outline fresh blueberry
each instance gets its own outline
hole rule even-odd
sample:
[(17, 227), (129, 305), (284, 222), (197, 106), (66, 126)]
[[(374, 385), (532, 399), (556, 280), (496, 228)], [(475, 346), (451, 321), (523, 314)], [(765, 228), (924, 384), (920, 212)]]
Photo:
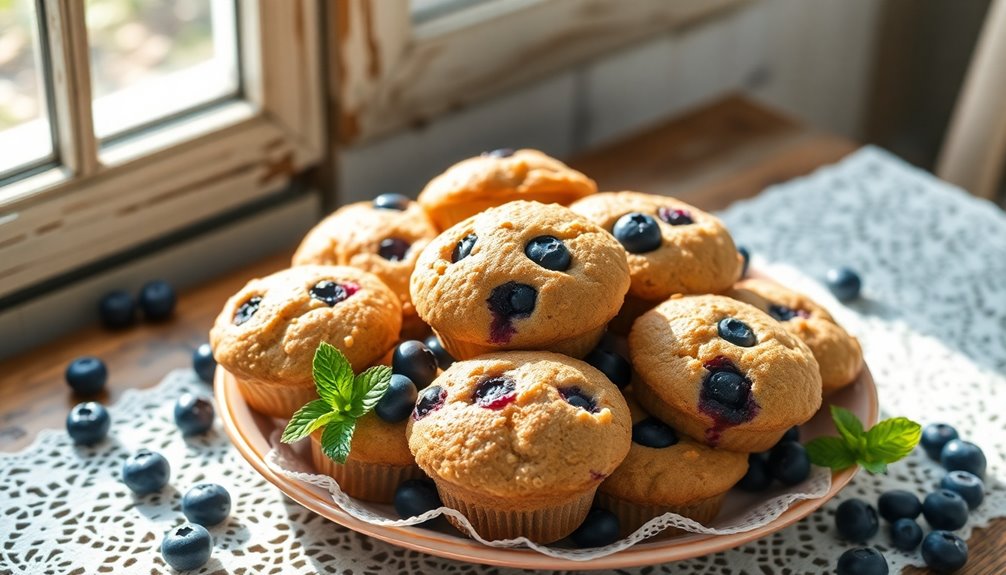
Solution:
[(565, 271), (571, 266), (571, 255), (563, 241), (553, 236), (545, 235), (536, 237), (529, 241), (525, 247), (525, 253), (528, 258), (545, 269), (556, 271)]
[(946, 443), (941, 452), (940, 461), (942, 466), (948, 471), (955, 471), (959, 470), (971, 473), (979, 478), (984, 479), (987, 464), (985, 455), (977, 445), (959, 439), (955, 439)]
[(887, 575), (890, 571), (885, 557), (877, 550), (873, 548), (865, 547), (847, 550), (839, 557), (837, 568), (837, 575)]
[(800, 438), (800, 432), (798, 426), (794, 426), (787, 430), (784, 434), (780, 440), (780, 442), (787, 441), (791, 441), (798, 442)]
[(876, 510), (865, 502), (859, 499), (849, 499), (841, 503), (838, 507), (835, 515), (836, 527), (843, 538), (852, 541), (860, 542), (868, 540), (876, 534), (879, 528), (879, 522)]
[(236, 326), (240, 326), (252, 318), (257, 312), (261, 306), (262, 298), (261, 296), (252, 296), (238, 307), (232, 320), (232, 323)]
[(774, 304), (769, 304), (768, 311), (769, 315), (780, 322), (788, 321), (796, 317), (809, 318), (810, 314), (804, 310), (791, 308), (783, 305), (772, 303)]
[(195, 349), (192, 356), (193, 369), (201, 380), (205, 383), (212, 383), (217, 364), (209, 343), (204, 343)]
[(178, 399), (174, 407), (174, 418), (176, 425), (185, 436), (198, 435), (205, 433), (212, 427), (214, 419), (214, 407), (209, 398), (197, 396), (190, 393), (184, 393)]
[(629, 253), (643, 253), (655, 250), (661, 246), (662, 238), (660, 227), (656, 220), (650, 216), (639, 212), (632, 212), (624, 215), (616, 221), (612, 230), (613, 235)]
[(829, 288), (838, 300), (844, 302), (848, 302), (857, 299), (860, 294), (862, 283), (858, 274), (850, 268), (844, 267), (830, 269), (826, 275), (826, 281)]
[(631, 381), (632, 371), (631, 365), (626, 359), (616, 352), (598, 347), (591, 351), (583, 360), (600, 371), (614, 384), (621, 389), (629, 385)]
[(664, 207), (660, 207), (658, 210), (658, 217), (663, 221), (673, 226), (688, 225), (694, 223), (690, 211), (683, 209), (676, 209)]
[(401, 483), (396, 490), (393, 501), (394, 508), (400, 517), (405, 518), (418, 516), (424, 513), (441, 507), (442, 503), (434, 483), (428, 479), (411, 479)]
[(748, 457), (748, 470), (742, 479), (737, 483), (737, 487), (743, 491), (754, 492), (758, 492), (763, 491), (769, 488), (773, 479), (768, 467), (767, 459), (765, 455), (760, 453), (751, 453)]
[(494, 288), (487, 300), (490, 310), (504, 318), (521, 318), (526, 317), (534, 311), (538, 292), (532, 287), (526, 284), (510, 281)]
[(956, 535), (947, 531), (939, 530), (930, 532), (922, 541), (922, 556), (927, 566), (938, 573), (953, 573), (965, 565), (968, 559), (968, 547), (965, 541)]
[(145, 284), (141, 288), (138, 300), (140, 308), (145, 318), (150, 321), (162, 321), (168, 319), (173, 313), (176, 303), (176, 295), (173, 287), (168, 283), (162, 280), (155, 280)]
[(966, 471), (957, 470), (952, 471), (945, 475), (941, 482), (941, 488), (952, 491), (960, 495), (965, 501), (970, 509), (975, 509), (984, 501), (984, 485), (982, 479), (973, 474)]
[(322, 302), (331, 307), (345, 300), (358, 291), (359, 286), (349, 283), (341, 284), (328, 280), (324, 280), (319, 282), (313, 287), (309, 291), (311, 298)]
[(168, 483), (170, 476), (170, 467), (167, 460), (161, 454), (144, 449), (140, 449), (126, 460), (122, 469), (122, 478), (127, 487), (139, 496), (159, 491)]
[(747, 274), (750, 262), (750, 252), (746, 247), (742, 246), (738, 246), (737, 249), (738, 252), (741, 256), (743, 261), (742, 264), (742, 269), (741, 278), (745, 277)]
[(73, 407), (66, 418), (66, 426), (68, 434), (75, 444), (92, 445), (101, 441), (107, 436), (111, 422), (109, 414), (106, 408), (97, 402), (84, 402)]
[(894, 522), (899, 519), (905, 518), (914, 519), (918, 517), (922, 511), (922, 504), (916, 495), (910, 492), (903, 490), (892, 490), (883, 493), (878, 500), (878, 511), (881, 517), (890, 522)]
[(596, 411), (596, 405), (595, 401), (578, 387), (572, 386), (573, 387), (559, 388), (558, 390), (562, 398), (571, 405), (592, 413)]
[(803, 445), (795, 441), (785, 441), (779, 443), (770, 450), (768, 461), (768, 467), (771, 475), (785, 485), (790, 486), (798, 484), (805, 480), (809, 476), (811, 467), (810, 460)]
[(968, 505), (962, 496), (955, 492), (947, 489), (941, 489), (928, 494), (924, 499), (922, 512), (930, 526), (939, 530), (953, 531), (961, 528), (966, 524), (968, 517)]
[(890, 526), (890, 534), (893, 546), (898, 549), (906, 552), (915, 550), (919, 545), (923, 538), (923, 530), (914, 519), (908, 518), (901, 518), (894, 521)]
[(380, 242), (378, 250), (378, 255), (387, 260), (395, 262), (405, 260), (411, 245), (403, 239), (397, 238), (385, 238)]
[(190, 522), (205, 526), (212, 526), (223, 522), (229, 515), (231, 508), (231, 497), (227, 490), (218, 484), (210, 483), (200, 483), (189, 489), (182, 498), (182, 512)]
[(413, 381), (405, 375), (393, 374), (388, 389), (374, 408), (376, 415), (383, 420), (390, 423), (395, 423), (403, 421), (410, 415), (418, 398), (418, 390)]
[(702, 412), (710, 415), (720, 422), (733, 425), (741, 423), (750, 419), (755, 411), (751, 397), (751, 383), (748, 379), (738, 372), (736, 367), (728, 360), (720, 356), (704, 364), (709, 373), (703, 381), (699, 399), (699, 407)]
[(412, 414), (413, 419), (418, 421), (430, 413), (439, 409), (444, 405), (447, 395), (447, 391), (443, 388), (439, 386), (430, 386), (420, 392), (417, 402)]
[(504, 158), (511, 157), (515, 152), (515, 150), (511, 148), (500, 148), (489, 152), (485, 152), (481, 155), (488, 157), (497, 158)]
[(104, 326), (110, 329), (119, 329), (127, 327), (134, 323), (136, 311), (136, 305), (133, 296), (127, 292), (120, 290), (114, 290), (104, 295), (99, 302), (99, 315)]
[(107, 369), (103, 361), (98, 358), (90, 356), (76, 358), (70, 363), (65, 372), (65, 380), (77, 395), (94, 395), (100, 393), (105, 387), (107, 380)]
[(458, 242), (452, 252), (452, 263), (455, 263), (468, 256), (474, 248), (478, 238), (476, 234), (470, 233), (460, 240)]
[(920, 444), (928, 456), (932, 459), (939, 461), (943, 447), (950, 441), (960, 437), (956, 429), (949, 425), (944, 423), (933, 423), (925, 426), (921, 435)]
[(744, 322), (735, 318), (729, 317), (719, 321), (717, 325), (719, 336), (725, 340), (735, 345), (743, 347), (753, 347), (757, 342), (757, 338), (751, 328)]
[(422, 389), (426, 387), (436, 378), (438, 366), (437, 358), (433, 351), (422, 342), (417, 340), (407, 340), (396, 347), (392, 357), (392, 372), (398, 374), (406, 376), (415, 384), (418, 389)]
[(456, 360), (449, 354), (435, 334), (431, 334), (424, 341), (425, 345), (433, 352), (436, 357), (438, 365), (442, 369), (447, 369)]
[(643, 446), (653, 448), (664, 448), (678, 444), (678, 439), (677, 434), (673, 428), (658, 419), (649, 417), (633, 425), (632, 430), (632, 441)]
[(410, 204), (412, 200), (408, 197), (404, 195), (395, 193), (385, 193), (374, 198), (373, 203), (373, 208), (395, 210), (402, 211), (406, 210)]
[(167, 532), (161, 544), (161, 554), (165, 561), (174, 569), (178, 571), (184, 571), (196, 569), (206, 564), (209, 560), (212, 550), (212, 539), (208, 531), (200, 525), (192, 523), (186, 523)]
[(620, 525), (618, 517), (613, 513), (607, 510), (595, 507), (590, 510), (582, 523), (574, 532), (570, 534), (570, 538), (575, 545), (580, 548), (594, 548), (609, 545), (617, 541), (620, 536)]
[(505, 376), (493, 376), (484, 378), (478, 382), (474, 391), (472, 401), (477, 405), (486, 409), (497, 410), (501, 409), (513, 402), (516, 398), (516, 384), (513, 379)]

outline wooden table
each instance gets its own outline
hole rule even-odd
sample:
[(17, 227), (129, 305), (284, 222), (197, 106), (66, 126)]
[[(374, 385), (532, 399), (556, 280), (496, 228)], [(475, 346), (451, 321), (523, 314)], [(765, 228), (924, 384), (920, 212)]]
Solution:
[[(673, 195), (704, 209), (722, 209), (734, 201), (755, 195), (769, 185), (803, 175), (822, 165), (835, 162), (859, 146), (847, 139), (820, 133), (736, 95), (713, 104), (650, 131), (574, 159), (570, 164), (595, 178), (602, 190), (628, 189)], [(40, 429), (62, 427), (67, 411), (78, 401), (64, 383), (63, 372), (68, 362), (79, 355), (97, 355), (106, 361), (110, 373), (107, 393), (99, 399), (106, 403), (115, 402), (124, 389), (154, 386), (173, 368), (189, 366), (192, 349), (207, 339), (207, 332), (224, 301), (250, 279), (287, 267), (294, 245), (272, 257), (181, 294), (175, 318), (161, 325), (142, 324), (123, 332), (108, 332), (95, 325), (5, 362), (0, 370), (0, 451), (13, 451), (27, 446)], [(1006, 547), (1006, 520), (1000, 519), (987, 529), (976, 530), (969, 541), (971, 558), (963, 574), (1006, 574), (1006, 559), (1000, 551)]]

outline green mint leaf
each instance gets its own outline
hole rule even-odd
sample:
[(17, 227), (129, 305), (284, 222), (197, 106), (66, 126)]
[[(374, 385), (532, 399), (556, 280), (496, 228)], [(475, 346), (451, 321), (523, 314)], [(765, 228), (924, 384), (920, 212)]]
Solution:
[(337, 418), (328, 423), (325, 427), (321, 439), (321, 447), (326, 456), (338, 463), (344, 464), (351, 448), (352, 439), (356, 423), (355, 419), (351, 418)]
[(862, 446), (862, 439), (864, 435), (864, 430), (862, 424), (856, 415), (850, 411), (835, 405), (831, 405), (830, 410), (834, 423), (839, 434), (845, 441), (849, 447), (858, 453)]
[(902, 417), (896, 417), (879, 422), (866, 433), (866, 445), (861, 457), (872, 462), (892, 463), (906, 457), (915, 447), (921, 438), (921, 426), (912, 420)]
[(301, 439), (329, 422), (334, 415), (329, 404), (322, 400), (314, 400), (300, 408), (291, 418), (283, 432), (281, 439), (282, 443), (291, 443)]
[(354, 392), (349, 414), (354, 417), (360, 417), (374, 408), (387, 391), (391, 380), (392, 371), (390, 367), (381, 365), (369, 368), (354, 378)]
[(879, 474), (886, 473), (887, 469), (886, 463), (877, 461), (871, 461), (860, 459), (856, 461), (865, 469), (869, 472), (873, 474)]
[(829, 436), (817, 438), (807, 443), (805, 447), (812, 464), (837, 470), (841, 470), (852, 466), (856, 463), (857, 455), (846, 443), (842, 438)]
[(354, 376), (352, 367), (341, 351), (326, 342), (321, 342), (316, 350), (313, 361), (313, 376), (319, 397), (327, 403), (331, 408), (341, 411), (347, 408), (351, 404)]

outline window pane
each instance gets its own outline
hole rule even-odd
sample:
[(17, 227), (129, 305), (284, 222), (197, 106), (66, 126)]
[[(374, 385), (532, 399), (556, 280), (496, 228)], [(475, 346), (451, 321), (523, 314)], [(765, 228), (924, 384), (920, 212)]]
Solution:
[(117, 135), (209, 103), (236, 96), (239, 89), (235, 0), (86, 0), (86, 15), (91, 54), (91, 70), (95, 134), (101, 138)]
[(412, 19), (417, 22), (427, 21), (447, 14), (451, 12), (470, 7), (474, 5), (487, 2), (492, 0), (409, 0)]
[(46, 88), (36, 6), (34, 0), (0, 0), (0, 177), (11, 175), (20, 168), (50, 159), (53, 153), (53, 144), (47, 106)]

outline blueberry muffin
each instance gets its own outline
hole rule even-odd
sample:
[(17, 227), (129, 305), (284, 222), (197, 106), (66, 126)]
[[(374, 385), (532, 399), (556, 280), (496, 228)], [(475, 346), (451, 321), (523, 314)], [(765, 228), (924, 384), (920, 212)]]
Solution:
[[(718, 514), (726, 494), (747, 472), (748, 456), (742, 453), (712, 448), (676, 432), (674, 428), (645, 412), (633, 398), (631, 388), (625, 392), (632, 419), (632, 443), (628, 454), (621, 464), (600, 486), (597, 497), (599, 506), (615, 513), (619, 518), (623, 536), (627, 536), (651, 519), (669, 512), (685, 516), (707, 526)], [(661, 533), (665, 535), (676, 534), (680, 530), (669, 528)]]
[(844, 330), (825, 309), (806, 296), (788, 289), (767, 279), (752, 278), (740, 281), (726, 295), (754, 306), (781, 322), (784, 327), (805, 342), (812, 352), (820, 367), (823, 391), (825, 395), (855, 381), (863, 366), (862, 350), (857, 339)]
[(596, 185), (594, 181), (559, 161), (539, 151), (531, 149), (500, 149), (467, 159), (452, 166), (446, 171), (429, 182), (417, 198), (439, 229), (444, 230), (465, 219), (489, 208), (516, 200), (525, 200), (567, 205), (577, 199), (596, 192)]
[(618, 312), (629, 284), (629, 274), (624, 251), (612, 236), (591, 222), (558, 205), (519, 201), (492, 208), (460, 223), (435, 238), (421, 254), (410, 282), (412, 298), (421, 319), (431, 326), (451, 356), (462, 360), (496, 350), (548, 350), (581, 358), (597, 344), (608, 321)]
[(752, 306), (723, 295), (675, 296), (636, 319), (629, 336), (630, 355), (639, 379), (633, 385), (636, 397), (647, 410), (680, 432), (713, 447), (744, 452), (760, 452), (771, 448), (789, 428), (808, 421), (822, 404), (820, 369), (810, 350), (802, 341), (765, 313)]
[(359, 202), (342, 207), (324, 219), (307, 234), (293, 256), (293, 266), (316, 264), (352, 266), (374, 274), (384, 282), (400, 299), (403, 313), (403, 339), (421, 338), (428, 330), (417, 317), (409, 294), (409, 279), (420, 253), (438, 233), (419, 204), (406, 197), (396, 194), (384, 194), (369, 202)]
[(284, 270), (260, 279), (254, 279), (226, 302), (210, 333), (210, 342), (217, 362), (235, 376), (242, 394), (253, 409), (270, 416), (287, 418), (316, 395), (312, 372), (313, 357), (320, 342), (325, 341), (341, 350), (356, 371), (362, 370), (383, 356), (395, 342), (401, 327), (401, 303), (393, 292), (374, 275), (351, 267), (309, 265)]
[(474, 360), (456, 362), (421, 393), (407, 430), (409, 446), (420, 468), (433, 479), (445, 505), (463, 513), (482, 537), (493, 540), (525, 537), (540, 544), (559, 540), (577, 528), (589, 511), (597, 486), (616, 469), (630, 448), (630, 414), (621, 393), (601, 372), (582, 361), (549, 352), (505, 352), (486, 355)]

